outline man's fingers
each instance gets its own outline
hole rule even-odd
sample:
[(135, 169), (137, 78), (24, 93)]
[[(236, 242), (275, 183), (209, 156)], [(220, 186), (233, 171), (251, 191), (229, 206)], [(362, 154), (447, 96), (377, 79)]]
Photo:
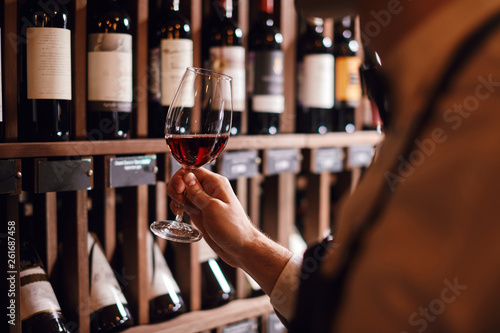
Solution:
[(167, 189), (167, 193), (168, 195), (176, 200), (180, 201), (185, 190), (185, 184), (183, 180), (183, 177), (185, 173), (185, 169), (181, 169), (173, 175), (169, 182)]
[[(188, 200), (185, 200), (183, 204), (183, 208), (186, 213), (192, 218), (201, 218), (203, 213)], [(172, 212), (176, 213), (179, 209), (179, 201), (172, 200), (170, 203), (170, 207), (172, 211)]]
[(212, 199), (210, 195), (205, 192), (205, 190), (198, 181), (197, 177), (193, 173), (189, 172), (184, 175), (183, 181), (186, 185), (185, 190), (186, 198), (196, 207), (202, 210), (209, 204)]
[(198, 169), (192, 171), (204, 190), (207, 194), (213, 197), (221, 200), (229, 204), (231, 198), (230, 198), (229, 194), (233, 192), (231, 185), (228, 180), (224, 177), (220, 175), (209, 171), (203, 168)]

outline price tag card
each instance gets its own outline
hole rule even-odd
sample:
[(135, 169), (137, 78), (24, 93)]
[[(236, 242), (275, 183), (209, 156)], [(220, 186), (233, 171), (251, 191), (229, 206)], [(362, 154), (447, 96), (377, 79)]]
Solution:
[(286, 332), (286, 328), (282, 323), (275, 313), (273, 312), (268, 315), (267, 320), (267, 331), (265, 332), (272, 333), (282, 333)]
[(230, 324), (222, 328), (222, 333), (258, 333), (259, 331), (259, 326), (257, 318), (253, 318), (245, 320), (236, 323)]
[(299, 149), (294, 149), (280, 149), (264, 150), (264, 173), (267, 175), (274, 175), (285, 172), (291, 172), (295, 173), (299, 171), (300, 167), (300, 163), (299, 158), (300, 154)]
[(233, 151), (225, 152), (221, 157), (221, 165), (220, 174), (231, 180), (236, 179), (239, 177), (245, 177), (250, 178), (255, 176), (258, 174), (257, 151), (253, 150), (247, 151)]
[(57, 161), (38, 161), (37, 166), (38, 173), (36, 186), (35, 187), (37, 193), (68, 191), (91, 189), (93, 173), (92, 166), (92, 160), (89, 158), (84, 159)]
[(20, 192), (20, 189), (18, 192), (18, 187), (20, 180), (16, 175), (18, 172), (17, 167), (16, 160), (0, 160), (0, 194), (14, 194)]
[[(182, 166), (172, 155), (170, 158), (170, 162), (171, 178), (180, 168), (181, 170)], [(211, 171), (212, 169), (212, 165), (209, 163), (202, 167), (204, 168)]]
[(109, 187), (113, 188), (122, 187), (142, 185), (146, 184), (151, 185), (156, 183), (156, 155), (145, 155), (143, 156), (122, 157), (110, 158), (109, 173)]
[(348, 156), (348, 166), (352, 168), (355, 167), (363, 167), (367, 166), (371, 163), (374, 153), (374, 145), (354, 145), (349, 147)]
[(311, 166), (313, 173), (318, 174), (324, 171), (335, 172), (340, 172), (343, 170), (344, 154), (343, 149), (339, 148), (322, 148), (315, 150), (313, 162)]

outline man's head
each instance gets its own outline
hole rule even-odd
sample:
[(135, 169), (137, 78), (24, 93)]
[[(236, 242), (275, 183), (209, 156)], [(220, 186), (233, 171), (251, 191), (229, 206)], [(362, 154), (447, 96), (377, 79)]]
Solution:
[(358, 11), (361, 0), (295, 0), (297, 10), (301, 12), (304, 16), (310, 16), (328, 18), (328, 17), (335, 18), (342, 17), (350, 15), (356, 15)]

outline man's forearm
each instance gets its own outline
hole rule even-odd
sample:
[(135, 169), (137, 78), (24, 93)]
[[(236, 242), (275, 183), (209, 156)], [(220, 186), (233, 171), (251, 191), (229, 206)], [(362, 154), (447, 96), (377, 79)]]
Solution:
[(292, 252), (286, 248), (270, 239), (268, 237), (256, 230), (256, 234), (253, 241), (245, 245), (240, 254), (239, 259), (240, 267), (248, 273), (261, 287), (266, 294), (270, 295), (273, 289), (275, 284), (284, 268), (292, 256)]

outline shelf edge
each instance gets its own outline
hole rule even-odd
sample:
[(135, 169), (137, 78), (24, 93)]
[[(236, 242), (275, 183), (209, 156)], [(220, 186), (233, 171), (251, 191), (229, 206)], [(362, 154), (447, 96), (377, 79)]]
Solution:
[(190, 312), (162, 323), (154, 324), (142, 325), (130, 328), (124, 331), (124, 333), (175, 333), (179, 332), (188, 333), (195, 333), (220, 327), (243, 320), (251, 318), (254, 318), (274, 312), (267, 295), (246, 299), (235, 300), (223, 306), (213, 309)]

